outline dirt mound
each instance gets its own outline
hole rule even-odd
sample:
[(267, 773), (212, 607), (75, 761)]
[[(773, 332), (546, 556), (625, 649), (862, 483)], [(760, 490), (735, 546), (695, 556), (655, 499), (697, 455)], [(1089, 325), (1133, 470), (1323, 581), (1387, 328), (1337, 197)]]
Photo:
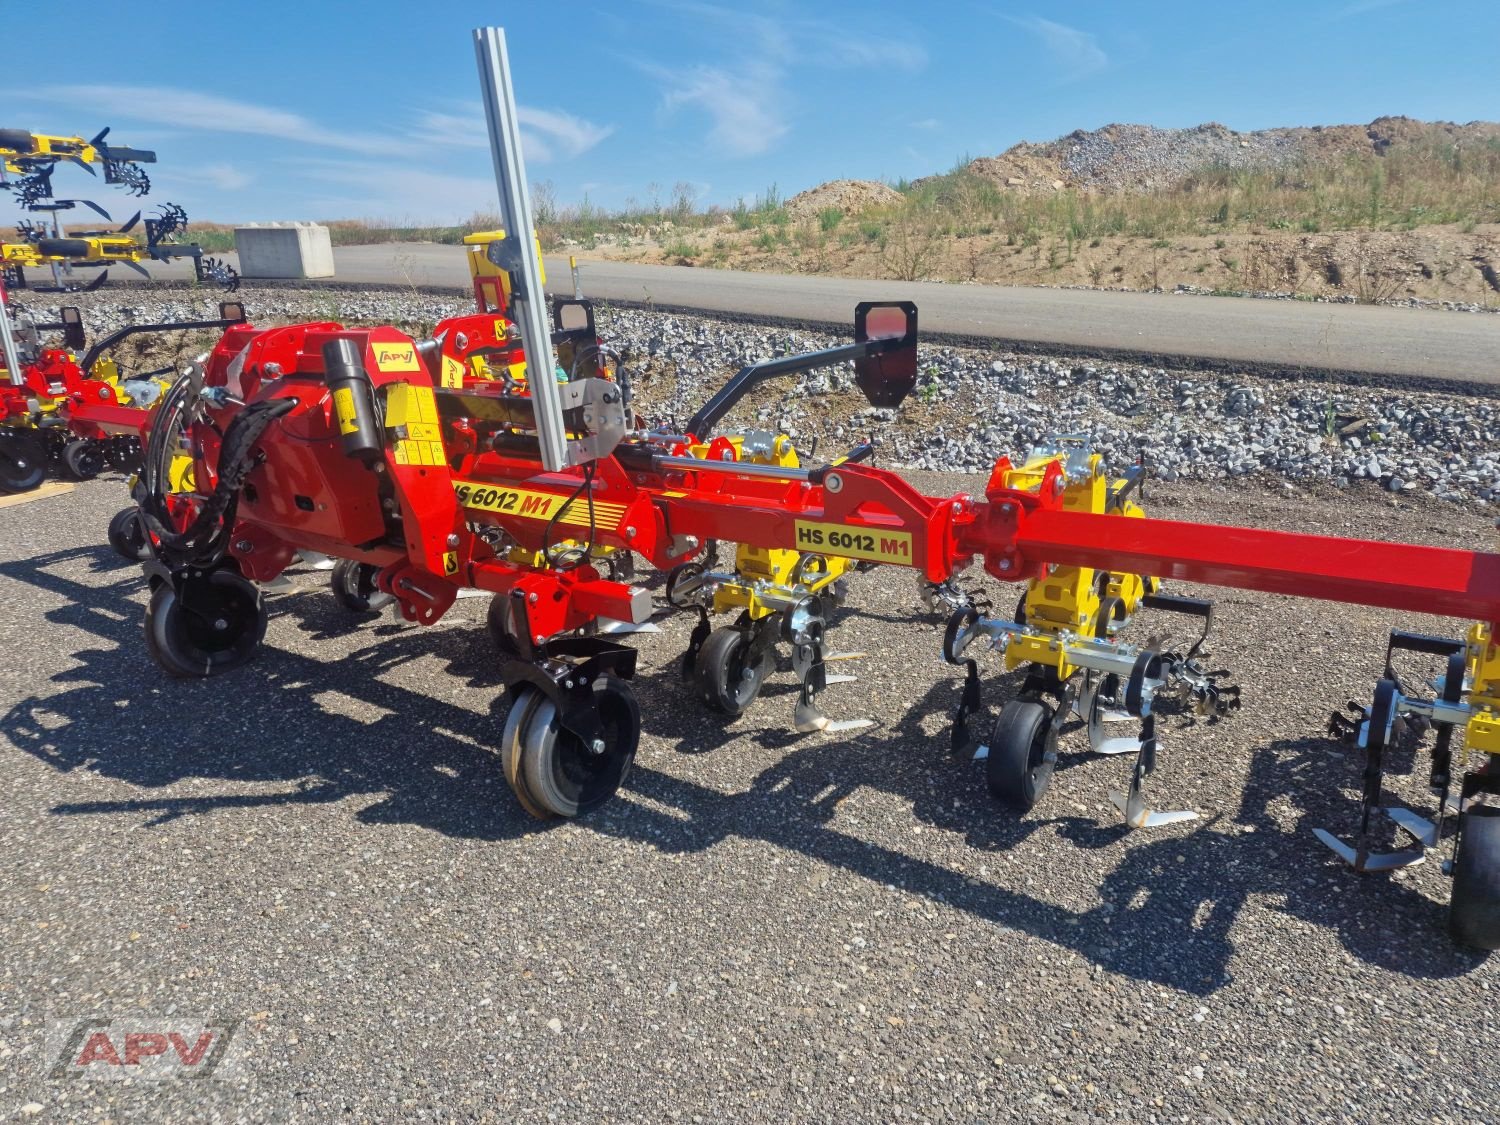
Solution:
[(823, 210), (836, 209), (846, 214), (854, 214), (873, 206), (889, 205), (901, 201), (901, 194), (886, 184), (875, 181), (841, 179), (828, 182), (799, 193), (787, 201), (786, 210), (795, 219), (815, 219)]
[(971, 171), (1011, 190), (1040, 191), (1071, 189), (1107, 193), (1168, 190), (1207, 168), (1254, 169), (1289, 166), (1308, 161), (1331, 161), (1364, 154), (1380, 155), (1426, 144), (1478, 144), (1500, 142), (1500, 124), (1474, 121), (1464, 125), (1445, 122), (1424, 122), (1405, 117), (1381, 117), (1368, 124), (1278, 128), (1241, 133), (1215, 122), (1184, 129), (1164, 129), (1146, 125), (1112, 124), (1093, 131), (1080, 130), (1052, 142), (1037, 144), (1023, 142), (997, 156), (978, 158), (968, 166)]

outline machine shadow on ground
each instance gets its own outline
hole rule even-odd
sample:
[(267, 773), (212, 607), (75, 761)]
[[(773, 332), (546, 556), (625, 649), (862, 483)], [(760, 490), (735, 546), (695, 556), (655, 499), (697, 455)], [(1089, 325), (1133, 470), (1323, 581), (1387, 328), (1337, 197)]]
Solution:
[[(1467, 973), (1482, 959), (1433, 936), (1444, 907), (1400, 882), (1358, 877), (1329, 867), (1315, 848), (1308, 823), (1345, 825), (1354, 810), (1338, 802), (1342, 775), (1322, 738), (1277, 743), (1256, 750), (1239, 808), (1169, 835), (1132, 834), (1085, 816), (1014, 815), (977, 796), (978, 768), (956, 761), (948, 735), (925, 731), (923, 719), (953, 713), (957, 680), (936, 683), (896, 724), (839, 740), (824, 736), (761, 738), (762, 747), (784, 751), (744, 792), (726, 793), (638, 764), (623, 795), (583, 822), (591, 830), (675, 853), (702, 852), (730, 836), (761, 841), (968, 913), (999, 928), (1040, 937), (1118, 973), (1206, 995), (1228, 983), (1234, 919), (1252, 898), (1279, 900), (1279, 910), (1336, 934), (1353, 956), (1414, 978)], [(456, 837), (499, 841), (548, 829), (523, 813), (509, 792), (495, 751), (506, 708), (495, 659), (483, 628), (419, 628), (376, 618), (353, 627), (331, 597), (272, 597), (272, 617), (288, 615), (313, 636), (367, 629), (378, 642), (329, 663), (270, 647), (243, 669), (206, 681), (168, 681), (144, 651), (139, 573), (99, 546), (0, 565), (0, 573), (63, 599), (45, 618), (97, 639), (72, 654), (77, 664), (53, 677), (57, 692), (17, 703), (0, 720), (0, 735), (60, 772), (86, 769), (148, 791), (191, 779), (219, 779), (234, 786), (284, 784), (282, 792), (132, 798), (57, 805), (54, 815), (138, 815), (143, 827), (216, 810), (378, 797), (356, 815), (367, 824), (411, 823)], [(1099, 904), (1080, 912), (934, 864), (846, 832), (836, 821), (841, 799), (871, 788), (905, 801), (918, 821), (962, 836), (975, 852), (1008, 854), (1039, 832), (1059, 833), (1082, 850), (1119, 849), (1120, 863), (1101, 881)], [(674, 663), (637, 677), (648, 732), (684, 750), (705, 752), (724, 728), (688, 699)], [(493, 701), (487, 711), (464, 707), (380, 680), (380, 675), (414, 660), (431, 660)], [(1268, 801), (1294, 801), (1299, 821), (1292, 832), (1268, 812)], [(82, 566), (100, 581), (80, 582), (54, 571)], [(790, 710), (791, 699), (771, 697), (756, 706)], [(676, 812), (675, 816), (630, 799), (631, 792)], [(1043, 871), (1047, 880), (1067, 879), (1066, 871)]]

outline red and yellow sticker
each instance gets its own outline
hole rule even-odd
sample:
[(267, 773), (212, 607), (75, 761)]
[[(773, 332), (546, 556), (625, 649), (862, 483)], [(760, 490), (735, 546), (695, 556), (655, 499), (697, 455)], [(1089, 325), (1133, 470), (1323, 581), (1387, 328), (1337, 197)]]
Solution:
[[(463, 507), (491, 512), (506, 516), (544, 521), (551, 520), (562, 509), (557, 519), (559, 523), (585, 527), (589, 525), (589, 503), (581, 498), (568, 503), (567, 496), (521, 488), (454, 479), (453, 485), (458, 502)], [(626, 509), (624, 505), (597, 502), (593, 505), (595, 526), (615, 528), (623, 517)]]
[(868, 528), (834, 523), (823, 523), (799, 520), (795, 522), (796, 548), (801, 551), (900, 565), (913, 565), (912, 534), (906, 531)]
[(383, 373), (406, 373), (420, 371), (414, 347), (411, 343), (385, 342), (374, 342), (371, 346), (376, 366)]
[(452, 357), (444, 355), (442, 359), (441, 374), (441, 385), (446, 388), (455, 389), (462, 389), (464, 385), (465, 367), (463, 363)]

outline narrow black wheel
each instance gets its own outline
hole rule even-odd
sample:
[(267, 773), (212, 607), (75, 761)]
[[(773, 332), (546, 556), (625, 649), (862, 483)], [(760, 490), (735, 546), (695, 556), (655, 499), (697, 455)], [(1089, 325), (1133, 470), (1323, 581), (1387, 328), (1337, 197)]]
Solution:
[(730, 716), (739, 716), (754, 701), (771, 669), (773, 657), (770, 651), (756, 663), (746, 663), (751, 649), (747, 631), (726, 625), (713, 631), (700, 649), (695, 666), (695, 680), (702, 696), (713, 709)]
[(336, 598), (342, 606), (354, 613), (377, 613), (394, 600), (391, 595), (380, 590), (374, 581), (381, 568), (347, 559), (338, 561), (330, 573), (330, 586)]
[(1476, 805), (1463, 813), (1450, 905), (1450, 933), (1457, 944), (1488, 951), (1500, 949), (1500, 808)]
[(623, 681), (604, 675), (593, 684), (594, 705), (600, 720), (600, 737), (589, 744), (561, 725), (556, 705), (544, 696), (531, 708), (519, 736), (519, 778), (526, 791), (522, 803), (532, 811), (539, 807), (546, 816), (570, 818), (583, 815), (600, 807), (616, 793), (632, 766), (640, 734), (639, 708), (632, 691)]
[(1035, 698), (1017, 698), (1003, 705), (992, 732), (986, 763), (987, 780), (990, 791), (1002, 803), (1022, 813), (1032, 808), (1048, 787), (1056, 758), (1056, 735), (1051, 726), (1053, 709)]
[(0, 427), (0, 491), (12, 493), (26, 492), (38, 487), (44, 479), (47, 459), (46, 448), (41, 439), (32, 431), (13, 427)]
[(111, 546), (120, 556), (129, 561), (139, 562), (149, 558), (151, 554), (149, 542), (143, 519), (138, 507), (132, 506), (119, 511), (111, 520), (108, 527), (108, 540)]
[(176, 585), (165, 581), (155, 589), (148, 605), (145, 623), (148, 652), (165, 672), (179, 678), (204, 678), (234, 669), (249, 661), (258, 649), (266, 630), (267, 617), (259, 588), (231, 571), (221, 570), (193, 578), (184, 578)]
[(93, 479), (101, 473), (105, 466), (104, 450), (98, 442), (83, 438), (76, 438), (67, 442), (63, 448), (61, 458), (65, 470), (74, 480), (85, 481)]

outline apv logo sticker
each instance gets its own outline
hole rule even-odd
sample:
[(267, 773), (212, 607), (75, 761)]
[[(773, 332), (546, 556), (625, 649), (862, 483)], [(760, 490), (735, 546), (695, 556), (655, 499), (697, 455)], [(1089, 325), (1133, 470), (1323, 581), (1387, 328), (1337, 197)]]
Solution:
[(55, 1079), (121, 1080), (126, 1079), (157, 1081), (240, 1077), (243, 1072), (243, 1051), (237, 1037), (238, 1023), (231, 1021), (198, 1021), (176, 1017), (134, 1017), (116, 1019), (102, 1018), (48, 1022), (49, 1077)]
[(371, 346), (376, 367), (383, 373), (399, 373), (416, 372), (420, 370), (413, 345), (409, 343), (375, 342)]

